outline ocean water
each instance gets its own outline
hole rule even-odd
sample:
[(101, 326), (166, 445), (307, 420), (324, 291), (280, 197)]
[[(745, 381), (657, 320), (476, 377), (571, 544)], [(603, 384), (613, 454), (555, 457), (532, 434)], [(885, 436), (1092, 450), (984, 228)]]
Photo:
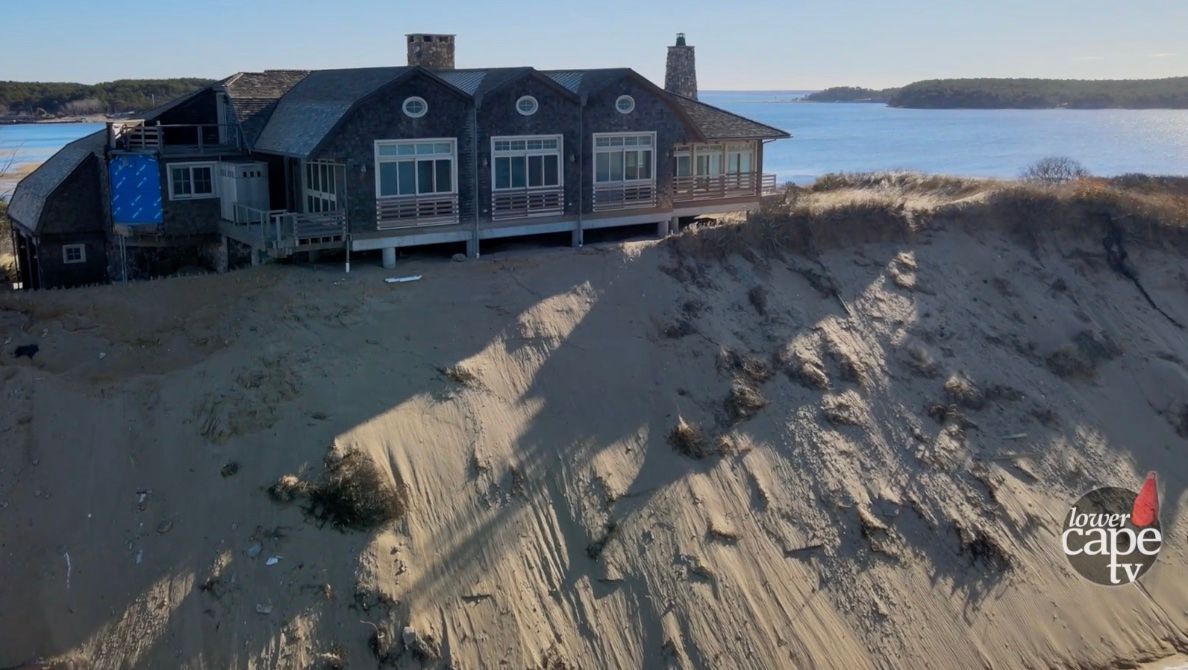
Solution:
[(103, 128), (103, 123), (46, 123), (44, 124), (30, 124), (0, 125), (0, 166), (4, 165), (9, 156), (15, 154), (15, 163), (40, 163), (66, 144)]
[[(1011, 178), (1033, 162), (1048, 156), (1068, 156), (1080, 161), (1094, 174), (1106, 176), (1130, 172), (1188, 175), (1188, 110), (925, 110), (897, 109), (875, 104), (796, 102), (805, 91), (761, 92), (703, 92), (701, 100), (788, 131), (795, 137), (766, 145), (764, 171), (775, 173), (781, 181), (809, 182), (827, 172), (903, 169), (968, 176)], [(68, 142), (101, 128), (103, 124), (38, 124), (30, 125), (0, 125), (0, 167), (8, 154), (15, 152), (15, 163), (37, 163)]]
[(48, 123), (44, 124), (0, 124), (0, 173), (8, 172), (7, 176), (0, 175), (0, 199), (7, 198), (11, 193), (22, 169), (30, 165), (43, 162), (66, 144), (103, 128), (105, 124), (85, 123)]
[(1188, 110), (924, 110), (891, 108), (880, 104), (830, 103), (797, 103), (803, 91), (781, 92), (704, 92), (700, 100), (789, 131), (795, 138), (766, 145), (764, 171), (776, 173), (781, 181), (807, 182), (827, 172), (905, 169), (965, 176), (1011, 178), (1036, 161), (1047, 156), (1067, 156), (1078, 160), (1095, 175), (1108, 176), (1132, 172), (1188, 176)]

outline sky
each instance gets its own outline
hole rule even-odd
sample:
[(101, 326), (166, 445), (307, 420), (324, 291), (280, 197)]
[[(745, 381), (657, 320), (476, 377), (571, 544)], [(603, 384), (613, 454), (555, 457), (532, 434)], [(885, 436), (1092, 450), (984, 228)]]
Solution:
[(885, 87), (940, 77), (1148, 78), (1188, 75), (1188, 3), (1184, 0), (880, 0), (746, 0), (707, 2), (660, 0), (499, 0), (416, 2), (405, 0), (145, 0), (134, 2), (83, 0), (0, 0), (0, 14), (6, 26), (0, 80), (97, 82), (120, 78), (196, 76), (219, 79), (235, 72), (279, 68), (311, 69), (405, 64), (405, 33), (418, 32), (457, 34), (457, 67), (532, 66), (542, 69), (630, 66), (657, 83), (663, 83), (665, 48), (681, 30), (696, 48), (699, 84), (702, 90), (799, 90), (841, 85)]

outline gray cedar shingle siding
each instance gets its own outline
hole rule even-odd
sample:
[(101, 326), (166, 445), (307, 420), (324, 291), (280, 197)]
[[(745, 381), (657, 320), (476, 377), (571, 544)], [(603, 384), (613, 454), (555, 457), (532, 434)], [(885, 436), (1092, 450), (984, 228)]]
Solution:
[(68, 144), (21, 181), (16, 188), (9, 205), (8, 213), (10, 217), (28, 231), (37, 233), (42, 213), (47, 201), (64, 180), (90, 156), (101, 154), (106, 143), (106, 131), (99, 131)]
[(69, 234), (87, 232), (104, 233), (105, 221), (101, 194), (100, 171), (102, 164), (99, 158), (93, 154), (88, 154), (75, 169), (71, 171), (56, 190), (53, 197), (48, 199), (41, 213), (37, 234)]
[[(659, 208), (671, 208), (671, 146), (694, 139), (684, 121), (676, 112), (666, 98), (667, 94), (653, 86), (643, 84), (627, 70), (615, 71), (600, 71), (597, 77), (583, 77), (583, 87), (591, 91), (586, 101), (581, 160), (585, 161), (584, 197), (585, 211), (591, 211), (594, 178), (593, 169), (593, 133), (656, 131), (655, 174)], [(621, 114), (615, 107), (615, 102), (620, 95), (631, 95), (635, 101), (635, 110), (628, 114)]]
[[(45, 288), (66, 287), (103, 282), (107, 278), (106, 227), (101, 194), (100, 158), (88, 153), (75, 168), (62, 181), (46, 201), (39, 218), (37, 252), (39, 270)], [(80, 263), (65, 263), (63, 257), (63, 245), (83, 244), (85, 248), (85, 261)]]
[[(581, 108), (576, 96), (542, 78), (531, 69), (523, 68), (510, 77), (503, 79), (497, 86), (487, 87), (478, 110), (478, 129), (480, 212), (484, 218), (490, 216), (492, 189), (492, 137), (512, 135), (562, 135), (563, 139), (561, 161), (567, 213), (576, 213), (580, 186), (576, 157), (580, 141), (579, 133)], [(516, 108), (516, 101), (525, 94), (535, 97), (539, 106), (538, 111), (530, 116), (521, 115)]]
[[(346, 167), (348, 218), (354, 231), (376, 231), (374, 141), (384, 139), (453, 138), (457, 140), (456, 169), (460, 211), (463, 222), (473, 214), (474, 185), (473, 170), (473, 147), (468, 139), (471, 122), (471, 104), (465, 95), (426, 71), (416, 70), (373, 93), (341, 117), (341, 123), (323, 140), (311, 158), (344, 162)], [(402, 104), (409, 96), (419, 96), (428, 103), (429, 113), (419, 118), (410, 118), (402, 112)]]

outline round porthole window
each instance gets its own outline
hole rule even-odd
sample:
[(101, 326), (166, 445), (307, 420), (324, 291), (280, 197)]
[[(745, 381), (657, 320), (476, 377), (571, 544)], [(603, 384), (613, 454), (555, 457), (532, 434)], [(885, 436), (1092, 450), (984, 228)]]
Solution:
[(533, 96), (523, 96), (518, 99), (516, 103), (516, 109), (521, 115), (530, 116), (536, 113), (539, 107), (538, 102)]
[(411, 118), (419, 118), (425, 115), (429, 109), (427, 103), (423, 98), (414, 96), (406, 99), (403, 103), (402, 108), (405, 115)]
[(625, 114), (631, 113), (635, 107), (635, 102), (632, 96), (626, 95), (621, 95), (616, 99), (615, 106), (618, 112)]

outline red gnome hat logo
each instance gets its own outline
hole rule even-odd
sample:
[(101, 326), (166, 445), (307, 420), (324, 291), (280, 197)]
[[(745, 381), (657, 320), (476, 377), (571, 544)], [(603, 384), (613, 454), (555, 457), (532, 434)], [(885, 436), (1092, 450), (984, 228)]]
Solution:
[(1095, 489), (1082, 496), (1067, 512), (1061, 537), (1061, 548), (1072, 566), (1082, 577), (1102, 586), (1117, 586), (1134, 583), (1151, 568), (1162, 546), (1163, 540), (1159, 517), (1158, 482), (1156, 473), (1149, 471), (1138, 493), (1126, 488), (1110, 486)]
[(1151, 471), (1147, 475), (1140, 491), (1134, 501), (1131, 518), (1133, 525), (1139, 528), (1143, 528), (1153, 525), (1158, 519), (1159, 502), (1158, 497), (1158, 490), (1155, 472)]

